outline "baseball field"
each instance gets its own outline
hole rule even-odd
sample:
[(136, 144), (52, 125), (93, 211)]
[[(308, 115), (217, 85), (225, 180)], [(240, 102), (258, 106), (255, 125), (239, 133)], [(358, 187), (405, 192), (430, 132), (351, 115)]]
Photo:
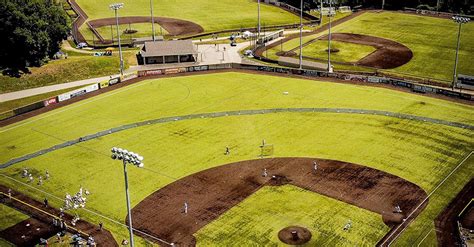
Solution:
[[(257, 25), (256, 21), (257, 11), (257, 2), (249, 0), (235, 0), (213, 1), (200, 0), (196, 1), (182, 0), (169, 1), (161, 0), (154, 0), (154, 16), (172, 18), (178, 20), (184, 20), (194, 23), (203, 28), (206, 32), (253, 27)], [(261, 6), (261, 21), (267, 25), (272, 25), (293, 24), (299, 22), (298, 16), (277, 7), (263, 4)], [(114, 13), (109, 9), (109, 5), (115, 1), (109, 0), (97, 2), (92, 0), (77, 0), (78, 4), (89, 17), (89, 20), (95, 20), (114, 17)], [(123, 0), (124, 6), (119, 12), (120, 17), (142, 16), (147, 18), (150, 14), (150, 2), (147, 0)], [(136, 26), (139, 36), (150, 32), (150, 30), (142, 30), (145, 26)], [(237, 13), (232, 6), (239, 6)], [(173, 30), (168, 30), (171, 34)]]
[[(355, 34), (387, 39), (405, 46), (412, 51), (413, 56), (410, 60), (395, 68), (385, 68), (378, 66), (371, 66), (379, 69), (383, 72), (395, 75), (428, 78), (443, 81), (447, 84), (451, 83), (454, 64), (458, 29), (458, 25), (450, 19), (446, 19), (394, 12), (367, 12), (332, 28), (333, 34)], [(469, 23), (462, 26), (458, 73), (463, 74), (474, 74), (474, 69), (470, 62), (474, 53), (474, 45), (472, 37), (474, 30), (474, 23)], [(303, 55), (321, 60), (327, 60), (327, 38), (320, 38), (328, 33), (327, 32), (307, 36), (303, 39), (304, 44)], [(366, 49), (354, 49), (351, 39), (346, 41), (339, 39), (335, 46), (340, 51), (333, 54), (334, 62), (349, 62), (359, 65), (367, 65), (348, 60), (338, 54), (348, 50), (352, 53), (357, 53), (351, 56), (355, 58), (368, 56)], [(269, 53), (270, 58), (275, 58), (280, 51), (294, 51), (299, 54), (299, 48), (298, 38), (273, 48)], [(318, 38), (322, 39), (312, 44), (311, 42)], [(318, 43), (326, 43), (325, 46)], [(335, 64), (336, 70), (339, 65)]]
[[(249, 73), (226, 72), (146, 80), (57, 109), (11, 125), (0, 128), (0, 163), (72, 140), (99, 132), (103, 135), (0, 169), (0, 184), (12, 186), (38, 200), (48, 196), (52, 205), (60, 207), (65, 194), (72, 193), (82, 186), (90, 191), (86, 208), (77, 210), (81, 217), (95, 224), (102, 221), (118, 242), (128, 237), (124, 225), (126, 214), (122, 164), (110, 158), (110, 148), (116, 146), (136, 152), (145, 157), (144, 168), (129, 167), (129, 180), (135, 228), (153, 235), (148, 240), (159, 244), (190, 241), (202, 246), (221, 244), (253, 245), (258, 244), (281, 245), (277, 232), (286, 227), (296, 225), (308, 229), (313, 237), (308, 244), (335, 246), (373, 245), (389, 232), (393, 222), (401, 219), (388, 218), (386, 210), (400, 204), (405, 218), (425, 196), (436, 189), (421, 212), (396, 242), (397, 246), (436, 243), (433, 220), (474, 175), (472, 156), (459, 166), (462, 160), (474, 149), (473, 106), (382, 88)], [(48, 171), (52, 177), (41, 185), (29, 184), (20, 175), (25, 166), (36, 176)], [(262, 139), (273, 146), (273, 153), (263, 159), (259, 158)], [(145, 217), (153, 217), (169, 223), (164, 230)], [(107, 134), (107, 130), (126, 125), (128, 129)], [(312, 160), (319, 161), (320, 169), (312, 174)], [(189, 214), (182, 214), (183, 202), (189, 202)], [(136, 233), (140, 244), (145, 244), (144, 234)], [(269, 177), (261, 177), (262, 169), (268, 169)], [(342, 230), (349, 220), (352, 224), (350, 230)], [(446, 177), (444, 186), (436, 187)], [(224, 154), (226, 146), (231, 154)], [(389, 183), (381, 177), (393, 179)], [(402, 188), (413, 188), (410, 193)], [(352, 173), (344, 169), (357, 169)], [(280, 179), (275, 183), (273, 175)], [(166, 229), (176, 234), (167, 234)]]

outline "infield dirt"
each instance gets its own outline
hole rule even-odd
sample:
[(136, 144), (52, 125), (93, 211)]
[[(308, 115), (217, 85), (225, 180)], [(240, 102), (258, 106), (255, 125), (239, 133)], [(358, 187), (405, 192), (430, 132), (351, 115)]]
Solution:
[[(184, 246), (195, 245), (196, 240), (193, 234), (228, 210), (264, 186), (275, 186), (290, 184), (363, 208), (381, 215), (384, 222), (391, 227), (403, 222), (406, 214), (410, 212), (426, 197), (426, 193), (418, 186), (399, 177), (371, 168), (345, 162), (307, 158), (276, 158), (245, 161), (233, 163), (202, 171), (178, 180), (155, 192), (146, 198), (132, 209), (134, 228), (173, 243)], [(187, 215), (182, 211), (185, 201), (189, 206)], [(403, 213), (396, 213), (393, 208), (399, 205)], [(314, 160), (318, 163), (318, 168), (315, 172), (313, 165)], [(268, 177), (262, 175), (264, 169), (268, 171)]]
[[(166, 30), (171, 36), (190, 35), (197, 34), (203, 32), (204, 30), (201, 26), (193, 22), (173, 18), (161, 17), (154, 17), (154, 22), (158, 24)], [(143, 16), (132, 16), (128, 17), (119, 17), (119, 24), (147, 23), (151, 23), (151, 17)], [(103, 19), (98, 19), (89, 21), (90, 25), (94, 28), (98, 28), (103, 26), (116, 25), (116, 18), (105, 18)]]
[[(371, 46), (376, 48), (376, 50), (358, 61), (354, 64), (361, 66), (370, 67), (381, 69), (392, 69), (403, 65), (409, 62), (413, 57), (413, 52), (407, 47), (397, 42), (382, 38), (372, 36), (346, 33), (333, 33), (331, 36), (331, 40), (357, 44)], [(328, 36), (326, 35), (302, 45), (306, 46), (318, 40), (327, 40)], [(288, 52), (285, 52), (290, 56), (294, 56), (298, 55), (294, 51), (299, 49), (298, 47)], [(315, 58), (305, 56), (304, 58), (311, 60)], [(280, 55), (284, 55), (285, 53), (280, 53)], [(314, 59), (319, 61), (322, 59)]]

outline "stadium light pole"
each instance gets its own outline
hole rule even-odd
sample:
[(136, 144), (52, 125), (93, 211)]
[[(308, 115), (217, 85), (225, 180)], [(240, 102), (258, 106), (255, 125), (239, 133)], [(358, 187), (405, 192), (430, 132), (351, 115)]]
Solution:
[(154, 21), (153, 6), (153, 0), (150, 0), (150, 6), (151, 14), (152, 30), (152, 39), (154, 43), (155, 41), (155, 34)]
[(458, 27), (457, 44), (455, 60), (453, 76), (452, 88), (453, 90), (457, 81), (457, 73), (458, 59), (460, 44), (461, 28), (462, 24), (468, 23), (470, 20), (470, 18), (466, 17), (457, 16), (453, 16), (452, 18), (455, 23), (458, 23)]
[(323, 13), (322, 15), (323, 7), (323, 0), (321, 0), (320, 5), (320, 26), (324, 25), (323, 24)]
[(299, 64), (299, 68), (301, 71), (302, 67), (302, 60), (303, 56), (302, 51), (302, 31), (303, 25), (302, 21), (303, 11), (303, 0), (301, 0), (300, 3), (300, 47)]
[(256, 38), (260, 37), (261, 26), (260, 23), (260, 0), (258, 0), (258, 22), (257, 33), (258, 37)]
[(118, 11), (119, 9), (123, 8), (124, 4), (122, 3), (115, 3), (108, 6), (113, 10), (114, 10), (115, 14), (117, 30), (118, 43), (119, 47), (120, 65), (120, 74), (123, 75), (123, 59), (121, 47), (121, 42), (119, 30)]
[(328, 35), (328, 72), (331, 73), (332, 73), (331, 58), (331, 33), (332, 9), (332, 2), (333, 1), (329, 0), (329, 5), (328, 20), (329, 18), (328, 27), (329, 27), (328, 32), (329, 32)]
[(143, 157), (135, 153), (119, 148), (113, 147), (111, 150), (112, 153), (111, 158), (115, 160), (122, 160), (123, 164), (125, 181), (126, 199), (127, 203), (129, 234), (130, 236), (130, 246), (133, 247), (134, 245), (132, 222), (130, 202), (129, 196), (127, 168), (127, 164), (131, 164), (140, 168), (144, 167), (143, 161)]

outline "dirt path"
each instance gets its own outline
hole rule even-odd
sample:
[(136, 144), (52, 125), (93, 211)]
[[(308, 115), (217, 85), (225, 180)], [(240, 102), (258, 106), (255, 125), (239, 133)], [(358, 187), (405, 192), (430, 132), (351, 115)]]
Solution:
[[(39, 221), (42, 222), (41, 227), (45, 231), (29, 232), (33, 236), (29, 236), (34, 240), (41, 237), (45, 238), (50, 237), (51, 232), (57, 233), (60, 229), (52, 226), (53, 215), (57, 216), (61, 213), (58, 209), (50, 207), (45, 207), (43, 203), (39, 202), (20, 192), (13, 190), (11, 196), (21, 201), (8, 198), (0, 195), (3, 203), (34, 218), (35, 224)], [(74, 228), (88, 235), (93, 236), (98, 246), (118, 246), (118, 245), (112, 235), (108, 230), (104, 229), (100, 231), (98, 226), (83, 220), (79, 220)], [(22, 231), (24, 230), (28, 232), (32, 230), (27, 228), (22, 225), (17, 224), (13, 230), (8, 232), (8, 235), (4, 235), (0, 233), (5, 240), (14, 242), (16, 241), (22, 241), (21, 235), (26, 234)], [(69, 224), (73, 218), (70, 214), (66, 214), (63, 218), (66, 223)], [(6, 193), (8, 192), (8, 188), (0, 184), (0, 192)], [(22, 204), (20, 201), (28, 204), (29, 205)]]
[[(387, 225), (394, 226), (402, 222), (406, 213), (411, 211), (426, 197), (426, 193), (418, 186), (399, 177), (374, 169), (354, 164), (336, 161), (306, 158), (274, 158), (239, 162), (221, 166), (202, 171), (179, 180), (153, 193), (132, 209), (133, 223), (135, 228), (174, 243), (186, 246), (195, 244), (194, 233), (264, 186), (277, 186), (287, 184), (291, 184), (371, 211), (380, 214)], [(188, 202), (189, 208), (188, 215), (182, 212), (184, 202)], [(395, 205), (399, 205), (404, 213), (393, 213)], [(318, 163), (317, 173), (313, 169), (313, 163), (315, 159)], [(263, 178), (262, 173), (264, 167), (268, 172), (269, 176)]]
[[(172, 18), (162, 17), (154, 17), (154, 22), (158, 24), (166, 30), (171, 36), (192, 35), (197, 34), (203, 32), (204, 30), (201, 26), (193, 22), (189, 21)], [(140, 23), (151, 23), (151, 17), (147, 16), (130, 16), (128, 17), (119, 17), (119, 24)], [(104, 26), (112, 25), (116, 25), (116, 21), (115, 18), (105, 18), (103, 19), (98, 19), (89, 21), (89, 24), (94, 28), (98, 28)]]

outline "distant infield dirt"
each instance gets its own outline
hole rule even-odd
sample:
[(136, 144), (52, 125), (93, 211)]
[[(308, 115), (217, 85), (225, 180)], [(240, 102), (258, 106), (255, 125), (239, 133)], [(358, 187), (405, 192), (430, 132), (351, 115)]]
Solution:
[[(158, 24), (166, 30), (170, 35), (174, 36), (187, 35), (191, 35), (201, 33), (205, 30), (201, 26), (193, 22), (189, 21), (172, 18), (162, 17), (154, 17), (154, 22)], [(119, 24), (147, 23), (151, 23), (151, 17), (147, 16), (130, 16), (128, 17), (119, 17)], [(103, 26), (116, 25), (116, 21), (115, 18), (104, 18), (102, 19), (90, 20), (89, 23), (94, 28), (98, 28)]]
[[(333, 33), (330, 40), (371, 46), (377, 49), (376, 50), (355, 63), (357, 65), (382, 69), (392, 69), (403, 65), (409, 62), (413, 57), (413, 53), (407, 46), (391, 40), (378, 37), (358, 34), (344, 33)], [(282, 52), (276, 55), (291, 56), (298, 56), (294, 51), (300, 48), (296, 48), (287, 52)], [(302, 45), (306, 46), (316, 41), (323, 41), (328, 39), (327, 34), (317, 39)], [(305, 56), (305, 59), (309, 59), (311, 60), (314, 58)]]
[[(333, 198), (379, 214), (384, 223), (391, 227), (401, 224), (407, 213), (412, 211), (428, 195), (420, 187), (399, 177), (369, 167), (338, 161), (307, 158), (271, 158), (245, 161), (224, 165), (199, 172), (176, 181), (153, 193), (134, 207), (132, 211), (134, 228), (173, 243), (183, 246), (192, 246), (196, 244), (196, 240), (193, 234), (245, 199), (264, 186), (277, 186), (289, 184)], [(189, 208), (188, 214), (183, 213), (184, 202), (188, 202)], [(403, 213), (395, 213), (394, 208), (398, 204), (401, 208)], [(319, 164), (316, 173), (313, 168), (314, 160)], [(268, 173), (267, 178), (262, 176), (263, 169), (267, 169)], [(412, 216), (416, 217), (420, 210)]]

